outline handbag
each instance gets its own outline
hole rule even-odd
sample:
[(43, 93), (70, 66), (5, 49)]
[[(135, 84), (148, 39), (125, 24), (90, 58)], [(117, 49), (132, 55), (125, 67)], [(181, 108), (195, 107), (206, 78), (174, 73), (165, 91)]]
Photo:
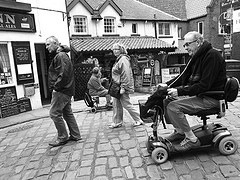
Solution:
[(120, 99), (121, 96), (120, 91), (120, 84), (117, 83), (113, 81), (112, 80), (109, 87), (108, 94), (109, 94), (113, 97), (114, 97), (118, 99)]

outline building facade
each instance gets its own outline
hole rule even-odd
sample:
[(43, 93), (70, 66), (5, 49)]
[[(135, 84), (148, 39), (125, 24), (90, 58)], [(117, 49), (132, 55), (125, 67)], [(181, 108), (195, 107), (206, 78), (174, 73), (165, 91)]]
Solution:
[(48, 54), (45, 49), (45, 41), (47, 37), (54, 35), (59, 38), (60, 42), (69, 46), (69, 38), (66, 8), (65, 0), (50, 0), (47, 4), (45, 0), (34, 0), (30, 1), (26, 0), (0, 0), (0, 63), (0, 72), (1, 76), (0, 85), (1, 95), (0, 93), (1, 117), (5, 117), (32, 109), (40, 108), (44, 103), (45, 99), (49, 99), (49, 94), (47, 84), (47, 71), (50, 60)]

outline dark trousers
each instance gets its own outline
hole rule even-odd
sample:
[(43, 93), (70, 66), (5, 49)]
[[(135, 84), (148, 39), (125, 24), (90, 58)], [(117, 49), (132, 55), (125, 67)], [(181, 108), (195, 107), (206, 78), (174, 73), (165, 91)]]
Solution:
[(53, 120), (58, 133), (58, 139), (64, 141), (68, 139), (68, 135), (67, 130), (65, 126), (65, 122), (67, 123), (68, 128), (70, 132), (70, 136), (71, 136), (74, 138), (80, 138), (80, 132), (75, 118), (72, 111), (71, 106), (71, 97), (67, 95), (60, 92), (53, 91), (52, 94), (51, 105), (50, 112), (50, 116), (52, 120)]

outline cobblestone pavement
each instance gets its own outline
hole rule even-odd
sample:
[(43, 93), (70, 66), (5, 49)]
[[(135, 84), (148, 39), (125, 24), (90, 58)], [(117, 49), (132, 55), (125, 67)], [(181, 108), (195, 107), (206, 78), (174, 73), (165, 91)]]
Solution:
[[(224, 179), (235, 180), (240, 179), (240, 147), (235, 154), (227, 156), (221, 155), (217, 149), (207, 149), (195, 152), (171, 155), (166, 163), (158, 165), (154, 163), (146, 149), (145, 143), (147, 138), (152, 132), (151, 122), (139, 127), (132, 127), (133, 122), (127, 112), (124, 113), (124, 124), (121, 128), (115, 129), (109, 129), (107, 125), (111, 122), (112, 111), (103, 111), (95, 113), (91, 113), (85, 111), (75, 113), (76, 118), (83, 138), (81, 142), (70, 142), (65, 145), (60, 147), (50, 148), (48, 143), (56, 137), (56, 131), (53, 123), (50, 118), (44, 118), (1, 129), (0, 130), (0, 180), (25, 180), (29, 179), (40, 180), (114, 180), (136, 179), (147, 180), (153, 179), (158, 180), (162, 179), (171, 180), (201, 180), (206, 179), (213, 180)], [(240, 98), (233, 103), (229, 103), (229, 108), (225, 117), (217, 120), (212, 115), (208, 122), (215, 122), (220, 122), (228, 127), (228, 128), (240, 145), (240, 117)], [(159, 129), (159, 135), (164, 136), (172, 131), (171, 125), (165, 130), (160, 124)], [(202, 122), (197, 117), (188, 117), (192, 125)]]

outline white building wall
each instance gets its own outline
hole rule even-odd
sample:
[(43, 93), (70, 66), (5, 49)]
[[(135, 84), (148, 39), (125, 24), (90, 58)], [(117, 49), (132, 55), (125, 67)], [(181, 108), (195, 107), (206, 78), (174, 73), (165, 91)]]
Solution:
[[(38, 76), (37, 71), (37, 67), (34, 43), (45, 43), (46, 38), (52, 35), (56, 36), (62, 44), (69, 45), (69, 40), (68, 27), (67, 22), (66, 13), (50, 11), (51, 10), (66, 12), (65, 0), (52, 0), (48, 1), (44, 0), (17, 0), (17, 2), (31, 3), (32, 9), (30, 14), (34, 14), (35, 17), (36, 33), (28, 32), (20, 32), (4, 31), (0, 31), (1, 42), (6, 42), (8, 45), (8, 49), (10, 61), (13, 80), (13, 84), (9, 84), (1, 85), (0, 87), (16, 86), (17, 96), (19, 98), (24, 97), (24, 85), (17, 85), (16, 74), (11, 44), (11, 41), (29, 41), (30, 43), (31, 55), (33, 62), (34, 85), (39, 84)], [(42, 107), (39, 87), (35, 89), (35, 94), (29, 97), (31, 102), (32, 108), (33, 109), (41, 108)], [(35, 7), (48, 9), (50, 10), (45, 10), (34, 8)]]
[[(107, 35), (104, 31), (104, 17), (115, 17), (115, 26), (116, 32), (111, 34), (117, 34), (121, 36), (131, 36), (132, 34), (132, 26), (133, 22), (138, 24), (138, 28), (137, 33), (141, 36), (150, 36), (155, 37), (154, 21), (136, 21), (120, 20), (120, 16), (114, 8), (110, 5), (109, 5), (105, 8), (101, 14), (102, 20), (92, 20), (91, 18), (92, 16), (88, 10), (79, 2), (79, 3), (74, 6), (69, 13), (72, 18), (71, 17), (70, 32), (70, 36), (75, 35), (86, 35), (84, 34), (90, 35), (93, 37)], [(74, 25), (73, 16), (75, 15), (82, 15), (87, 17), (88, 23), (88, 29), (87, 33), (83, 34), (84, 33), (75, 33), (74, 30)], [(157, 34), (158, 38), (170, 44), (172, 44), (174, 40), (175, 42), (176, 47), (178, 43), (178, 28), (177, 23), (171, 23), (170, 27), (171, 29), (171, 35), (166, 37), (162, 37)], [(157, 31), (158, 33), (158, 28)]]

